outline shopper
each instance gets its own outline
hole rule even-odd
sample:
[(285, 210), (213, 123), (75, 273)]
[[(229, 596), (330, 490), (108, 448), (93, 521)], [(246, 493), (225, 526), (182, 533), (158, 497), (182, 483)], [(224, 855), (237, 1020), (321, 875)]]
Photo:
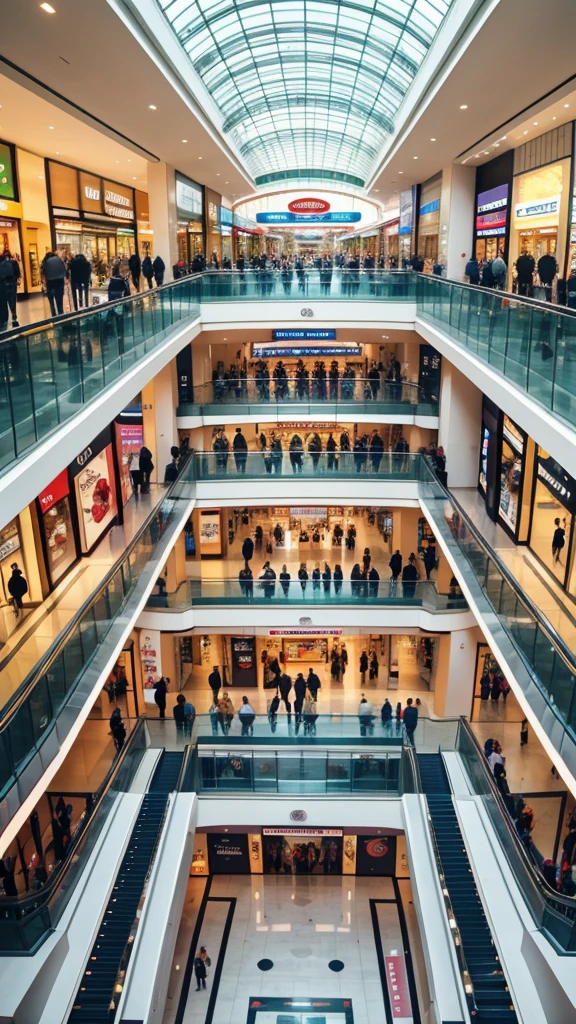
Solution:
[(224, 691), (223, 695), (217, 702), (217, 716), (223, 735), (227, 735), (234, 717), (234, 708), (228, 693)]
[(334, 589), (335, 595), (337, 596), (341, 593), (343, 580), (343, 572), (341, 567), (338, 563), (335, 567), (333, 575)]
[(41, 271), (44, 281), (52, 316), (61, 315), (64, 311), (63, 304), (64, 290), (66, 275), (66, 266), (60, 257), (50, 250), (45, 256), (41, 265)]
[(242, 696), (242, 704), (239, 710), (238, 715), (241, 726), (241, 736), (253, 735), (253, 727), (256, 715), (254, 710), (251, 706), (247, 696)]
[(389, 566), (391, 570), (392, 576), (392, 581), (395, 583), (399, 577), (402, 571), (402, 557), (401, 552), (397, 549), (395, 553), (392, 556), (389, 562)]
[(253, 596), (253, 574), (247, 562), (245, 565), (239, 572), (238, 576), (241, 592), (241, 596), (251, 599)]
[(21, 276), (20, 267), (17, 260), (12, 257), (10, 252), (7, 248), (0, 256), (0, 332), (7, 330), (10, 311), (12, 315), (12, 328), (17, 328), (19, 325), (17, 317), (17, 289)]
[(494, 288), (495, 284), (495, 280), (492, 268), (492, 261), (485, 261), (482, 266), (481, 275), (481, 286), (488, 288)]
[(196, 991), (200, 991), (201, 988), (206, 990), (206, 981), (209, 967), (211, 966), (211, 960), (206, 951), (206, 949), (203, 945), (194, 961), (194, 970), (197, 983), (197, 987)]
[[(337, 445), (332, 433), (330, 433), (326, 443), (327, 461), (327, 467), (328, 471), (334, 470), (338, 470), (337, 449)], [(337, 389), (337, 383), (336, 385), (336, 391)]]
[(140, 279), (142, 266), (140, 258), (137, 253), (132, 253), (128, 260), (128, 264), (133, 285), (137, 293), (140, 289)]
[(406, 598), (414, 598), (416, 591), (416, 584), (420, 577), (415, 562), (415, 555), (411, 553), (407, 564), (403, 569), (402, 573), (403, 595)]
[(369, 663), (369, 680), (373, 681), (378, 679), (379, 671), (379, 663), (377, 655), (375, 651), (372, 651)]
[(365, 685), (366, 674), (368, 670), (369, 665), (368, 658), (366, 651), (362, 651), (359, 662), (359, 669), (361, 681), (361, 685)]
[(316, 735), (316, 722), (318, 717), (316, 699), (315, 695), (311, 694), (304, 701), (302, 715), (304, 726), (304, 733), (307, 735)]
[(115, 723), (112, 733), (117, 753), (120, 753), (124, 745), (127, 733), (125, 726), (122, 720)]
[(565, 544), (565, 537), (566, 517), (562, 521), (562, 526), (560, 518), (555, 518), (554, 523), (554, 527), (555, 527), (552, 540), (552, 550), (553, 564), (559, 563), (561, 552)]
[(358, 716), (360, 727), (360, 736), (373, 735), (373, 705), (362, 695), (358, 709)]
[(480, 277), (479, 265), (477, 260), (472, 256), (468, 261), (465, 267), (465, 274), (468, 278), (469, 283), (472, 285), (479, 285)]
[(306, 681), (309, 692), (313, 700), (316, 701), (317, 699), (318, 691), (321, 687), (320, 679), (316, 673), (310, 667), (308, 676)]
[(182, 693), (178, 693), (176, 700), (176, 703), (173, 708), (173, 716), (175, 721), (177, 734), (184, 735), (186, 717), (185, 719), (185, 705), (186, 701), (185, 697)]
[(152, 264), (154, 275), (155, 280), (157, 287), (162, 286), (164, 280), (165, 266), (164, 262), (158, 254), (155, 258)]
[(170, 681), (170, 677), (166, 677), (162, 676), (157, 682), (153, 684), (155, 692), (154, 695), (154, 700), (159, 709), (159, 718), (165, 719), (166, 702)]
[(323, 589), (325, 594), (330, 594), (332, 575), (330, 568), (327, 562), (324, 563), (324, 569), (322, 573)]
[(424, 550), (423, 559), (426, 576), (427, 581), (431, 579), (431, 572), (436, 568), (436, 553), (434, 547), (429, 544), (427, 548)]
[(285, 597), (289, 597), (291, 575), (287, 570), (286, 564), (282, 565), (282, 570), (279, 575), (280, 584)]
[(108, 284), (108, 300), (112, 302), (119, 299), (124, 298), (130, 295), (130, 289), (127, 279), (121, 276), (119, 266), (113, 266)]
[(233, 450), (237, 473), (244, 475), (246, 471), (246, 465), (248, 454), (248, 445), (240, 427), (237, 427), (233, 441)]
[(506, 285), (507, 271), (507, 266), (500, 252), (499, 252), (496, 258), (492, 262), (492, 271), (495, 283), (495, 287), (499, 290), (504, 290)]
[(89, 303), (89, 290), (91, 282), (92, 266), (83, 253), (77, 253), (70, 261), (68, 265), (68, 271), (71, 285), (72, 297), (75, 311), (80, 307), (88, 307)]
[(414, 705), (412, 698), (408, 698), (403, 716), (403, 720), (406, 731), (407, 737), (411, 745), (414, 746), (414, 734), (418, 721), (418, 710)]
[(500, 680), (499, 676), (497, 674), (493, 674), (491, 685), (491, 691), (490, 696), (492, 702), (496, 702), (499, 700), (501, 691)]
[(141, 270), (149, 288), (153, 288), (154, 270), (152, 260), (150, 255), (146, 255), (142, 263)]
[(218, 697), (220, 689), (222, 685), (222, 681), (218, 666), (213, 666), (212, 671), (209, 675), (208, 679), (208, 683), (213, 695), (214, 704), (218, 704)]
[(279, 696), (281, 701), (284, 702), (286, 710), (289, 716), (291, 713), (291, 704), (289, 698), (292, 686), (292, 678), (285, 672), (283, 672), (280, 677), (278, 682), (279, 688)]
[(304, 595), (306, 590), (307, 582), (309, 579), (309, 575), (307, 570), (306, 563), (301, 563), (298, 572), (298, 577), (301, 583), (302, 594)]
[(392, 716), (392, 706), (387, 697), (382, 705), (381, 712), (381, 719), (383, 726), (387, 726), (391, 722)]
[(519, 295), (531, 296), (533, 288), (533, 276), (536, 264), (534, 258), (526, 250), (522, 250), (521, 255), (516, 259), (516, 264), (518, 291)]
[(378, 598), (380, 575), (373, 565), (368, 572), (368, 596), (372, 599)]
[(8, 581), (8, 590), (13, 601), (16, 617), (18, 617), (20, 611), (23, 607), (23, 599), (28, 591), (28, 584), (22, 572), (17, 563), (11, 563), (12, 573)]
[(247, 536), (244, 540), (242, 546), (241, 552), (245, 562), (246, 568), (253, 557), (254, 551), (254, 543), (251, 537)]
[(139, 453), (139, 461), (140, 483), (142, 495), (149, 493), (150, 487), (150, 478), (154, 468), (151, 451), (146, 446), (142, 446)]
[(294, 685), (294, 692), (295, 696), (294, 705), (294, 711), (297, 717), (298, 721), (302, 711), (304, 699), (306, 694), (306, 681), (302, 673), (298, 673)]

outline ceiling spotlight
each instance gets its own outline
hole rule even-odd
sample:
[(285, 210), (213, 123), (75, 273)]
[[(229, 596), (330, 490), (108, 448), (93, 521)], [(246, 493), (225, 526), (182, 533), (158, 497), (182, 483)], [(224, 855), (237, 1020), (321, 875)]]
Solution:
[(381, 190), (377, 189), (372, 190), (376, 193), (377, 193)]
[(44, 180), (44, 176), (43, 175), (39, 175), (37, 176), (39, 180)]
[(528, 130), (524, 130), (523, 132), (523, 136), (524, 135), (528, 134)]
[(221, 176), (220, 173), (221, 172), (216, 172), (216, 176)]
[(462, 104), (464, 105), (460, 105), (460, 110), (464, 110), (468, 109), (468, 105), (466, 104)]
[(558, 118), (555, 116), (553, 116), (552, 119), (554, 121)]
[(137, 180), (136, 176), (132, 176), (132, 180), (136, 181)]
[(416, 160), (418, 159), (418, 156), (414, 156), (413, 159)]
[(126, 162), (131, 163), (131, 159), (130, 158), (126, 160), (128, 161)]
[(45, 2), (40, 4), (40, 8), (44, 10), (47, 13), (53, 14), (56, 13), (55, 9), (48, 3)]
[(49, 128), (49, 130), (55, 130), (55, 126), (50, 125)]
[(202, 156), (199, 156), (198, 159), (201, 160), (203, 159)]
[(565, 103), (564, 106), (566, 108), (568, 108), (569, 107), (569, 103)]
[(118, 164), (121, 162), (118, 160), (114, 161)]
[(436, 138), (434, 138), (434, 137), (429, 140), (432, 142), (438, 141), (436, 139)]
[(182, 139), (182, 143), (186, 143), (189, 141), (186, 139)]
[(494, 142), (494, 148), (499, 148), (500, 144), (501, 143), (496, 142), (495, 144)]
[(60, 151), (56, 151), (55, 154), (56, 155), (60, 155)]
[(158, 108), (155, 105), (151, 104), (150, 106), (149, 104), (149, 109), (151, 110), (155, 110)]
[(229, 181), (225, 181), (225, 184), (229, 184)]
[(507, 139), (507, 136), (506, 135), (502, 137), (501, 141), (503, 141)]
[(403, 171), (401, 171), (397, 172), (401, 175), (403, 174)]
[(534, 126), (538, 126), (539, 121), (538, 123), (538, 121), (534, 121), (533, 124)]

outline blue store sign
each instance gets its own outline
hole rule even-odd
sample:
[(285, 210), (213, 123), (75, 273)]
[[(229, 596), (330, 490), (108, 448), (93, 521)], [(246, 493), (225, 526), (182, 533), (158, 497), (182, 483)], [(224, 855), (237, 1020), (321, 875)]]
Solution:
[(256, 213), (256, 223), (265, 224), (315, 224), (319, 223), (338, 224), (346, 224), (359, 222), (361, 218), (361, 213), (356, 211), (340, 212), (331, 212), (315, 214), (297, 214), (288, 212)]

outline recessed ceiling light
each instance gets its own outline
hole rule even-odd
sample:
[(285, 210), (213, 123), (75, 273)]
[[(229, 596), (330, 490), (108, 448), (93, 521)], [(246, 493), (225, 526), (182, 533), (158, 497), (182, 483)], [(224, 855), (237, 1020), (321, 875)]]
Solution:
[(155, 105), (151, 104), (150, 106), (149, 104), (149, 109), (151, 110), (155, 110), (158, 108)]
[(50, 125), (49, 128), (49, 130), (55, 130), (55, 126)]
[(569, 107), (569, 103), (565, 103), (564, 106), (566, 108), (568, 108)]
[(524, 130), (523, 132), (523, 136), (524, 135), (528, 134), (528, 130)]
[(372, 190), (376, 193), (377, 193), (381, 190), (377, 189)]
[(55, 154), (56, 155), (60, 155), (60, 151), (56, 151)]
[(217, 171), (216, 176), (221, 176), (219, 171), (218, 173)]
[(495, 144), (494, 142), (494, 148), (499, 148), (500, 144), (501, 143), (496, 142)]
[(186, 139), (182, 139), (182, 143), (186, 143), (189, 141)]
[(38, 175), (38, 179), (40, 180), (44, 180), (44, 176), (42, 175)]
[(54, 8), (48, 3), (45, 2), (40, 4), (40, 8), (44, 10), (46, 12), (52, 14), (56, 13)]
[(132, 176), (132, 180), (136, 181), (137, 180), (136, 176)]
[(533, 124), (534, 126), (538, 126), (538, 121), (534, 121)]
[(429, 140), (432, 142), (438, 141), (436, 139), (436, 138), (433, 137)]
[(507, 136), (506, 135), (502, 137), (501, 141), (503, 141), (507, 139)]
[(115, 164), (119, 164), (121, 162), (118, 160), (114, 161), (117, 163)]
[(558, 118), (555, 116), (553, 116), (552, 119), (554, 121)]
[(468, 105), (466, 104), (462, 104), (464, 105), (460, 105), (460, 110), (464, 110), (468, 109)]
[(397, 172), (401, 175), (403, 174), (403, 171), (401, 171)]
[(413, 159), (416, 160), (418, 159), (418, 156), (414, 156)]
[(229, 181), (225, 181), (225, 184), (229, 184)]
[(127, 162), (130, 163), (131, 163), (131, 159), (128, 159)]

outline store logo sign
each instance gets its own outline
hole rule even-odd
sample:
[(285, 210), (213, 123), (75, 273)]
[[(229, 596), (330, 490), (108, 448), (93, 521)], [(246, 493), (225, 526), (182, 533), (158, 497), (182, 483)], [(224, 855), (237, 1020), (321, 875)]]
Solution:
[(516, 218), (529, 218), (556, 214), (559, 212), (561, 196), (557, 195), (545, 200), (516, 204)]
[(100, 190), (89, 186), (84, 186), (84, 192), (85, 198), (90, 200), (99, 201), (100, 199)]
[(130, 205), (129, 199), (125, 196), (110, 190), (106, 190), (105, 195), (106, 201), (121, 206), (129, 207)]
[(288, 210), (293, 213), (302, 214), (307, 214), (325, 213), (330, 210), (330, 203), (321, 199), (311, 198), (302, 198), (288, 202)]
[(76, 458), (77, 465), (84, 466), (92, 456), (93, 452), (90, 446)]

